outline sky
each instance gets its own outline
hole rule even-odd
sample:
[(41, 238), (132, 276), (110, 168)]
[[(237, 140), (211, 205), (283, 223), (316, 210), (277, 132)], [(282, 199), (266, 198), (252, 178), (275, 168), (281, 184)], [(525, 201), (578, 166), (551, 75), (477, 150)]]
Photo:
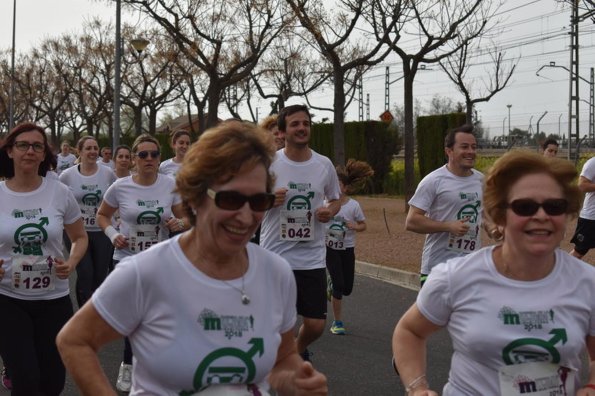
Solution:
[[(510, 127), (537, 132), (537, 121), (543, 116), (540, 122), (540, 130), (547, 133), (568, 133), (568, 72), (560, 68), (544, 67), (537, 77), (536, 72), (543, 66), (555, 61), (558, 66), (569, 67), (569, 39), (570, 9), (562, 6), (554, 0), (508, 0), (500, 10), (500, 31), (493, 41), (503, 49), (507, 59), (518, 59), (518, 64), (509, 86), (486, 103), (478, 104), (476, 108), (484, 126), (488, 128), (490, 138), (508, 131), (508, 117), (510, 104)], [(115, 1), (103, 0), (16, 0), (16, 51), (25, 51), (46, 38), (58, 36), (63, 33), (80, 32), (84, 22), (96, 17), (113, 22), (115, 18)], [(426, 108), (434, 95), (451, 98), (455, 101), (463, 101), (463, 97), (438, 66), (432, 65), (417, 74), (414, 86), (414, 96)], [(376, 119), (384, 110), (384, 86), (386, 66), (390, 66), (391, 82), (401, 76), (401, 65), (398, 57), (392, 56), (370, 71), (363, 77), (364, 97), (370, 96), (369, 118)], [(590, 20), (579, 24), (580, 66), (579, 76), (590, 80), (590, 68), (595, 67), (595, 25)], [(0, 5), (0, 48), (10, 48), (12, 40), (13, 0), (1, 0)], [(402, 82), (398, 81), (390, 85), (390, 106), (403, 104)], [(588, 133), (589, 103), (580, 102), (580, 114), (581, 136)], [(313, 103), (332, 107), (332, 93), (329, 88), (313, 96)], [(479, 77), (486, 74), (486, 66), (472, 66), (468, 76), (480, 84)], [(347, 111), (346, 121), (358, 120), (358, 105), (355, 101)], [(589, 101), (589, 83), (581, 80), (579, 86), (581, 99)], [(130, 15), (123, 11), (123, 19), (133, 22), (139, 20), (139, 15)], [(259, 105), (260, 115), (269, 110), (268, 101), (264, 101)], [(472, 64), (485, 63), (485, 58), (474, 57)], [(290, 100), (288, 104), (303, 102), (298, 98)], [(332, 119), (332, 115), (319, 112), (320, 116)], [(222, 118), (228, 117), (222, 107)], [(364, 118), (368, 110), (365, 105)]]

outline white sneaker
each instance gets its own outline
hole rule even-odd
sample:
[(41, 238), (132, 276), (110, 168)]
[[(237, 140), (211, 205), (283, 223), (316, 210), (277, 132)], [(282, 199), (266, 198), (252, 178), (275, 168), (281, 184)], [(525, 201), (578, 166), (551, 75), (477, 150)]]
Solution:
[(132, 372), (132, 364), (126, 364), (122, 362), (119, 371), (116, 384), (116, 390), (123, 392), (130, 392), (131, 388)]

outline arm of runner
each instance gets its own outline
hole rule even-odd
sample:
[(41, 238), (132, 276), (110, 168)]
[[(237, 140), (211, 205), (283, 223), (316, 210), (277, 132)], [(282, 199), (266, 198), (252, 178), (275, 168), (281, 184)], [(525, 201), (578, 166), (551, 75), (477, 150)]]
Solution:
[(112, 225), (111, 220), (118, 208), (114, 208), (110, 206), (103, 200), (97, 212), (96, 217), (98, 224), (104, 232), (110, 239), (115, 248), (120, 249), (124, 248), (128, 246), (128, 241), (126, 237), (122, 234), (116, 231)]
[(449, 232), (457, 236), (461, 236), (466, 234), (469, 228), (468, 219), (448, 221), (443, 222), (434, 220), (424, 215), (427, 213), (423, 210), (410, 205), (406, 220), (406, 230), (424, 234), (443, 232)]
[(328, 201), (327, 205), (316, 209), (315, 214), (317, 220), (322, 223), (326, 223), (332, 219), (336, 215), (340, 209), (341, 205), (339, 200), (332, 200)]
[(298, 354), (295, 342), (295, 338), (293, 330), (282, 334), (275, 364), (269, 376), (269, 382), (272, 388), (276, 390), (279, 395), (326, 395), (328, 392), (327, 379), (323, 374), (315, 370), (309, 362), (304, 362)]
[(346, 225), (348, 229), (353, 230), (357, 232), (361, 232), (366, 230), (366, 226), (367, 228), (365, 221), (358, 221), (356, 222), (347, 222)]
[(595, 183), (583, 176), (579, 176), (578, 186), (582, 193), (590, 192), (594, 192), (595, 190)]
[(88, 236), (83, 224), (82, 218), (80, 218), (72, 224), (64, 224), (64, 229), (71, 242), (71, 247), (68, 259), (64, 261), (64, 260), (57, 258), (56, 261), (56, 275), (61, 279), (66, 279), (79, 263), (86, 251), (88, 246)]
[(171, 209), (174, 216), (167, 220), (166, 223), (167, 228), (171, 231), (174, 232), (184, 231), (190, 228), (189, 220), (186, 217), (183, 208), (183, 206), (180, 202), (179, 204), (173, 205)]
[(91, 300), (81, 308), (66, 324), (59, 333), (56, 340), (57, 346), (65, 366), (83, 395), (117, 395), (101, 366), (97, 353), (102, 346), (123, 336), (118, 333), (98, 314)]
[(429, 336), (440, 329), (441, 327), (434, 324), (424, 317), (414, 303), (398, 322), (393, 333), (392, 344), (393, 354), (401, 380), (409, 395), (438, 396), (438, 394), (430, 389), (425, 377), (426, 373), (426, 341)]
[(577, 391), (576, 396), (595, 396), (595, 336), (587, 336), (586, 341), (587, 348), (590, 358), (589, 374), (587, 384), (581, 388)]

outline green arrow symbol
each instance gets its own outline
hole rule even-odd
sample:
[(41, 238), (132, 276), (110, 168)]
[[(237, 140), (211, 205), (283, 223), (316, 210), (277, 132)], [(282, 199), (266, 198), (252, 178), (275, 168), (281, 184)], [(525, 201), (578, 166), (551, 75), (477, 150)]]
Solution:
[(247, 343), (252, 344), (252, 347), (245, 353), (250, 357), (256, 355), (254, 354), (259, 353), (259, 356), (262, 356), (264, 352), (264, 346), (263, 339), (261, 338), (253, 338)]
[(561, 328), (557, 329), (552, 329), (549, 334), (553, 334), (553, 336), (548, 342), (553, 345), (557, 344), (560, 340), (563, 345), (567, 342), (567, 335), (565, 329)]

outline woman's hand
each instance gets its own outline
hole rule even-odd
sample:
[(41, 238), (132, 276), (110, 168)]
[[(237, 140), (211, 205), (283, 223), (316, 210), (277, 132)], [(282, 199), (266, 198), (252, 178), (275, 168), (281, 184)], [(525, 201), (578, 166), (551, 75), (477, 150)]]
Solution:
[(60, 279), (64, 279), (68, 278), (70, 274), (76, 267), (77, 263), (73, 263), (69, 261), (71, 260), (64, 261), (63, 259), (59, 258), (54, 258), (54, 264), (56, 276)]
[(186, 229), (185, 224), (183, 220), (175, 217), (170, 217), (166, 222), (165, 224), (167, 228), (168, 228), (170, 232), (178, 232), (183, 231)]
[(303, 362), (300, 368), (295, 372), (294, 377), (295, 395), (327, 395), (328, 389), (326, 376), (314, 369), (310, 362)]

